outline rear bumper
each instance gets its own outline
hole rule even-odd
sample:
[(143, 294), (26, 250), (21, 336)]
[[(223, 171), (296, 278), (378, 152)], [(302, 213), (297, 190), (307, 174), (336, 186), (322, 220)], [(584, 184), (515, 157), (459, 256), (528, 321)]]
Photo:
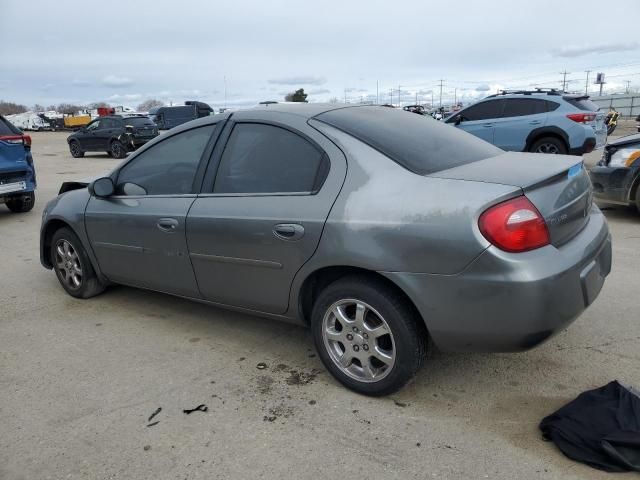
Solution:
[[(580, 156), (592, 152), (596, 147), (596, 137), (590, 137), (584, 140), (583, 144), (578, 147), (570, 148), (569, 154), (574, 155)], [(601, 144), (598, 148), (602, 148)]]
[(593, 186), (594, 198), (599, 201), (607, 203), (624, 204), (629, 204), (631, 200), (630, 196), (632, 188), (636, 179), (640, 177), (640, 167), (624, 167), (594, 166), (590, 172), (590, 176)]
[(461, 274), (451, 276), (394, 272), (383, 273), (407, 293), (420, 312), (435, 344), (440, 350), (465, 352), (474, 351), (506, 352), (527, 350), (541, 343), (574, 321), (597, 297), (611, 266), (611, 240), (605, 218), (595, 205), (588, 225), (574, 238), (560, 247), (549, 246), (521, 254), (510, 254), (490, 246)]

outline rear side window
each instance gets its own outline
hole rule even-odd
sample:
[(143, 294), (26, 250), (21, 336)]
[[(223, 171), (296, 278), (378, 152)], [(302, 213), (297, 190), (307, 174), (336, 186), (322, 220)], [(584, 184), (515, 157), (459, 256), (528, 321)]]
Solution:
[(249, 193), (253, 194), (278, 193), (311, 193), (320, 189), (328, 171), (328, 161), (325, 155), (313, 144), (301, 136), (283, 128), (264, 124), (240, 123), (235, 125), (225, 148), (215, 180), (214, 193)]
[(514, 117), (531, 115), (545, 113), (547, 108), (545, 100), (526, 98), (511, 98), (509, 99), (505, 99), (505, 105), (503, 115), (503, 117)]
[(587, 97), (563, 97), (568, 103), (577, 108), (584, 111), (588, 111), (595, 112), (599, 110), (599, 106), (592, 101)]
[(550, 112), (551, 112), (559, 108), (560, 104), (559, 103), (547, 100), (546, 99), (547, 111)]
[(422, 176), (499, 155), (503, 151), (487, 142), (450, 125), (441, 123), (420, 115), (385, 107), (353, 107), (333, 110), (320, 114), (315, 118), (339, 129), (376, 149), (407, 169)]
[(478, 103), (464, 110), (460, 113), (464, 121), (471, 121), (488, 119), (499, 118), (502, 116), (504, 101), (504, 99), (498, 99), (494, 100), (489, 100)]
[(150, 126), (154, 126), (154, 124), (150, 118), (144, 117), (127, 117), (129, 118), (124, 118), (123, 121), (126, 125), (130, 125), (136, 127)]
[(22, 133), (7, 120), (4, 117), (0, 116), (0, 136), (6, 136), (21, 135)]

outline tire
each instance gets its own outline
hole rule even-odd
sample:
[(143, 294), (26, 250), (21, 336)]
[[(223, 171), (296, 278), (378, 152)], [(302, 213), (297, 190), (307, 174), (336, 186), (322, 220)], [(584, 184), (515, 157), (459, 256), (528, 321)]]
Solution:
[(567, 154), (567, 148), (562, 140), (554, 137), (544, 137), (537, 140), (531, 145), (530, 152), (538, 153), (553, 154)]
[(16, 213), (25, 213), (31, 210), (35, 203), (35, 192), (30, 192), (14, 198), (10, 198), (5, 202), (10, 211)]
[(51, 263), (60, 283), (67, 293), (73, 297), (86, 299), (99, 294), (105, 289), (105, 285), (99, 280), (82, 244), (73, 231), (66, 226), (57, 230), (53, 235), (51, 242)]
[(120, 159), (122, 159), (126, 157), (127, 152), (125, 147), (120, 141), (116, 140), (115, 140), (111, 142), (110, 146), (110, 150), (113, 158)]
[(82, 150), (80, 145), (78, 141), (73, 141), (69, 143), (70, 152), (73, 158), (80, 158), (84, 157), (85, 152), (83, 151)]
[[(423, 322), (411, 304), (400, 294), (380, 280), (361, 275), (343, 277), (328, 286), (318, 295), (313, 307), (311, 325), (316, 349), (327, 370), (340, 382), (348, 388), (359, 393), (372, 396), (388, 395), (402, 388), (416, 373), (426, 358), (428, 335)], [(362, 317), (356, 315), (357, 310), (363, 312)]]

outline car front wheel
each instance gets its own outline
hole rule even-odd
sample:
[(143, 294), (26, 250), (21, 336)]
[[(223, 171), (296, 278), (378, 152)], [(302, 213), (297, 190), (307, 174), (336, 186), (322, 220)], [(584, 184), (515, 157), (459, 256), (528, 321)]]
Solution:
[(80, 241), (73, 231), (68, 228), (61, 228), (54, 233), (51, 243), (51, 259), (54, 270), (62, 286), (69, 295), (78, 298), (89, 298), (102, 292), (105, 287), (98, 278), (86, 253)]
[(421, 319), (411, 304), (398, 292), (381, 281), (367, 276), (350, 276), (336, 281), (322, 291), (315, 302), (312, 315), (312, 327), (315, 344), (321, 359), (326, 367), (335, 378), (349, 388), (359, 393), (375, 396), (386, 395), (397, 391), (413, 377), (425, 359), (427, 348), (427, 332)]
[(111, 143), (110, 150), (113, 158), (120, 159), (122, 159), (126, 157), (126, 149), (124, 145), (119, 141), (115, 140)]

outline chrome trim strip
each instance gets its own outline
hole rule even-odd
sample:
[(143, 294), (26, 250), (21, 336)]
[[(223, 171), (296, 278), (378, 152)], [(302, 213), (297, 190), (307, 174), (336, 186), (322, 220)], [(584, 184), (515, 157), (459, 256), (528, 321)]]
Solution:
[(275, 269), (282, 269), (283, 265), (278, 262), (269, 261), (253, 259), (242, 258), (213, 255), (197, 253), (190, 253), (191, 258), (224, 263), (228, 263)]
[(124, 245), (105, 242), (94, 242), (92, 246), (97, 247), (106, 248), (115, 250), (135, 252), (138, 253), (144, 253), (144, 248), (139, 246)]

